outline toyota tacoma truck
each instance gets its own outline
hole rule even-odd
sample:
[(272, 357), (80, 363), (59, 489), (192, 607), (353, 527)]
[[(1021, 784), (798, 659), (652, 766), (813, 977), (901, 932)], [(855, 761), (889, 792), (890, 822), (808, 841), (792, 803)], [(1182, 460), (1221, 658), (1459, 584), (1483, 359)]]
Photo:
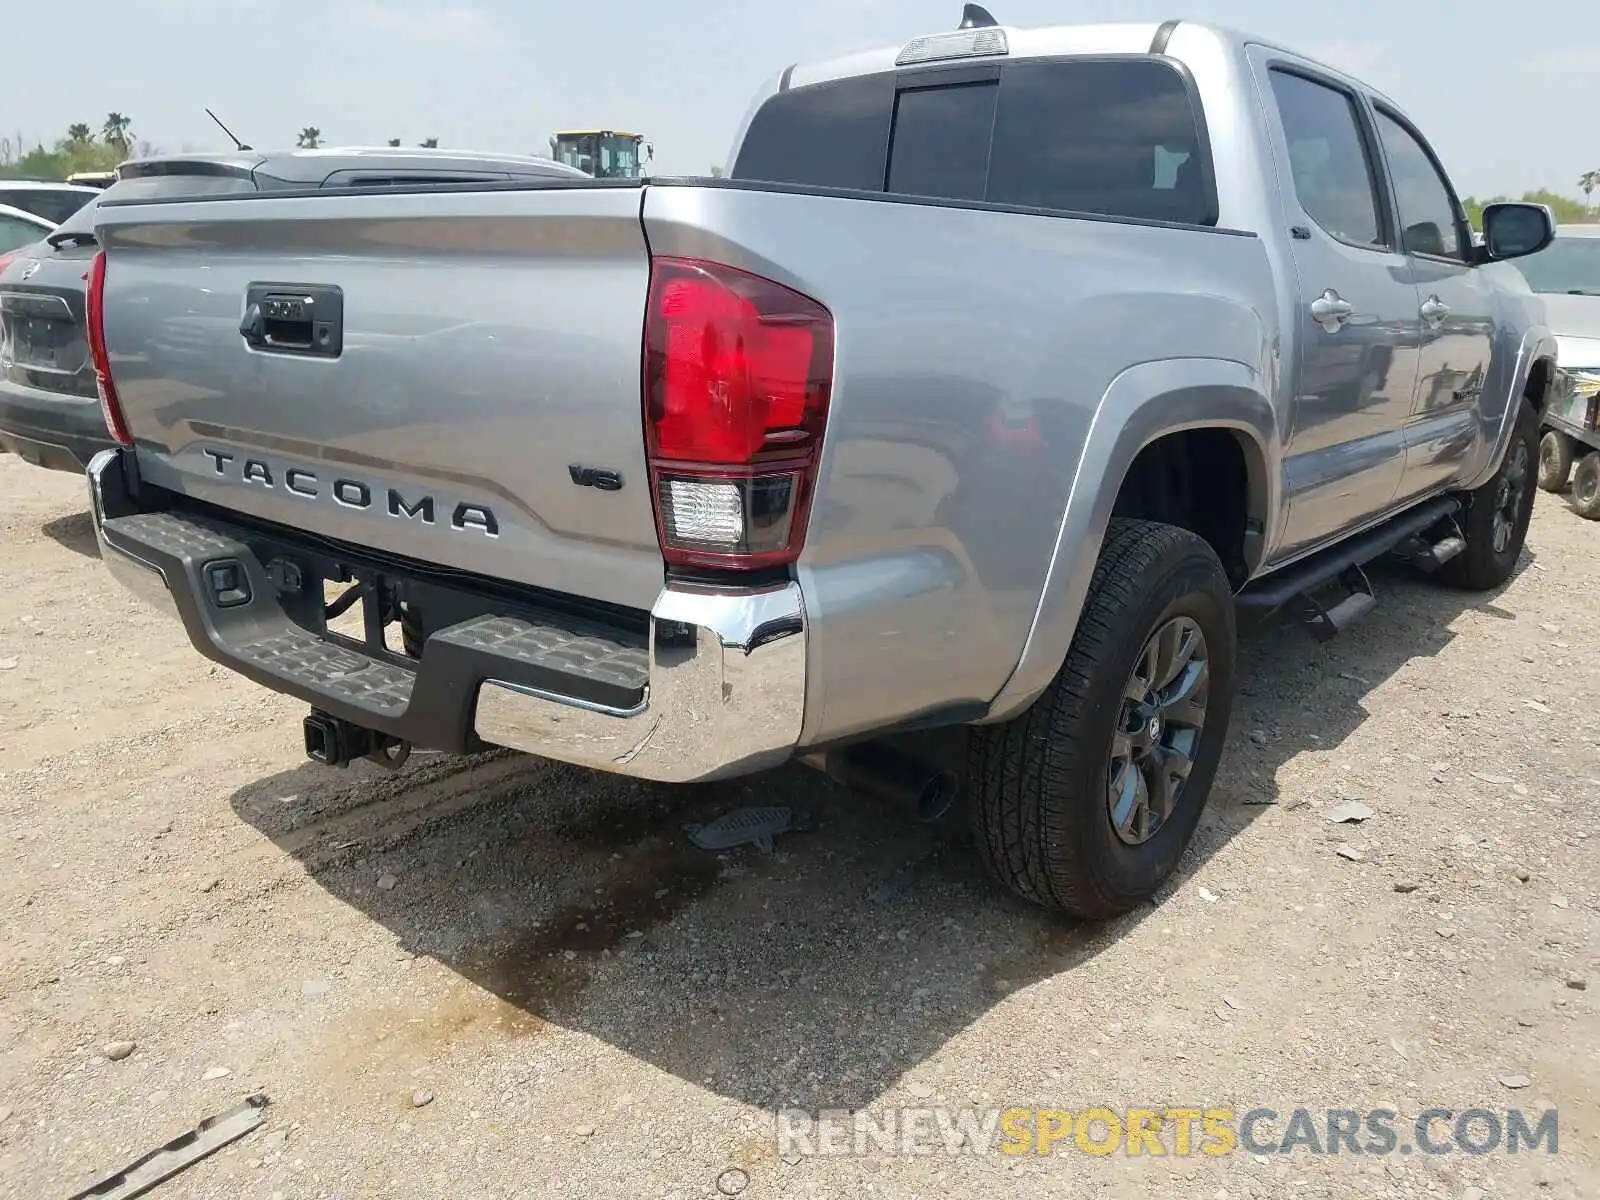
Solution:
[(1398, 553), (1455, 588), (1493, 590), (1514, 572), (1531, 513), (1537, 432), (1557, 353), (1537, 300), (1504, 262), (1543, 249), (1554, 228), (1547, 208), (1492, 204), (1476, 247), (1456, 192), (1429, 143), (1395, 103), (1357, 80), (1279, 46), (1192, 22), (1013, 29), (971, 6), (958, 29), (777, 74), (746, 116), (724, 178), (505, 182), (278, 192), (98, 205), (87, 330), (113, 447), (88, 469), (104, 564), (129, 587), (175, 615), (198, 651), (264, 686), (307, 701), (306, 749), (323, 763), (498, 746), (661, 782), (719, 780), (800, 759), (908, 800), (922, 816), (967, 809), (981, 856), (1002, 885), (1050, 909), (1102, 918), (1151, 898), (1193, 834), (1225, 744), (1242, 618), (1284, 612), (1331, 637), (1375, 605), (1362, 564)]

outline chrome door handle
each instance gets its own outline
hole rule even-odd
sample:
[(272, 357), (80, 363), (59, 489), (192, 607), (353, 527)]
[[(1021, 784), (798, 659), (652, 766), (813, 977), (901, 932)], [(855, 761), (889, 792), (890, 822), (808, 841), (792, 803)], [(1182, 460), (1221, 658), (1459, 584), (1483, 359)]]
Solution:
[(1420, 315), (1423, 320), (1432, 323), (1439, 323), (1449, 316), (1452, 310), (1435, 295), (1428, 298), (1420, 307)]
[(1333, 289), (1326, 289), (1310, 306), (1310, 311), (1314, 320), (1328, 333), (1335, 333), (1350, 319), (1354, 312), (1353, 305), (1339, 296)]

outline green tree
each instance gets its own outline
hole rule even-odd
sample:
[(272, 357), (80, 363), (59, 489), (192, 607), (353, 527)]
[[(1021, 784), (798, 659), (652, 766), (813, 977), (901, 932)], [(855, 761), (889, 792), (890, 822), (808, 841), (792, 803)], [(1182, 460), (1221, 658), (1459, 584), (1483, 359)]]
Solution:
[(297, 148), (316, 149), (321, 143), (321, 132), (319, 128), (314, 126), (307, 126), (302, 129), (297, 136)]
[(390, 138), (387, 143), (389, 147), (399, 147), (401, 144), (401, 138)]
[(102, 128), (102, 137), (107, 145), (115, 147), (121, 155), (126, 156), (132, 138), (131, 131), (131, 119), (117, 112), (110, 112)]
[(1584, 194), (1586, 207), (1590, 207), (1590, 198), (1593, 192), (1600, 187), (1600, 170), (1591, 170), (1581, 176), (1578, 185)]
[(722, 178), (724, 175), (724, 167), (714, 164), (709, 167), (709, 174), (711, 178)]
[(438, 139), (435, 137), (430, 137), (418, 144), (423, 148), (438, 148)]
[(90, 126), (86, 123), (74, 123), (67, 128), (67, 140), (74, 145), (83, 145), (93, 141), (94, 135)]

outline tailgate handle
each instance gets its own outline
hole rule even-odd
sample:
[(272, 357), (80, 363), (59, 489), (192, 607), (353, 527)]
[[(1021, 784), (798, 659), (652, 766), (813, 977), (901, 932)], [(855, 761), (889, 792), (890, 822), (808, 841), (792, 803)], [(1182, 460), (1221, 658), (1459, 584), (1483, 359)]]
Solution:
[(334, 286), (260, 283), (248, 286), (239, 332), (249, 347), (256, 351), (313, 357), (336, 358), (342, 353), (343, 292)]

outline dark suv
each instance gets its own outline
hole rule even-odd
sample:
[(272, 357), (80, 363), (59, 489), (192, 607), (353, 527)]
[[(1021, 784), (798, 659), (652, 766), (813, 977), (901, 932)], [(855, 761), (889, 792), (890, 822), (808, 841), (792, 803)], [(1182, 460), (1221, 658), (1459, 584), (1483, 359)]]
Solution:
[(116, 182), (103, 191), (90, 191), (89, 198), (40, 242), (13, 252), (0, 269), (0, 447), (45, 468), (82, 472), (95, 452), (110, 446), (84, 331), (85, 276), (98, 248), (94, 231), (95, 209), (101, 200), (199, 197), (238, 192), (280, 190), (288, 192), (340, 188), (510, 182), (531, 177), (582, 177), (582, 173), (545, 158), (383, 148), (195, 155), (131, 161), (120, 166)]

